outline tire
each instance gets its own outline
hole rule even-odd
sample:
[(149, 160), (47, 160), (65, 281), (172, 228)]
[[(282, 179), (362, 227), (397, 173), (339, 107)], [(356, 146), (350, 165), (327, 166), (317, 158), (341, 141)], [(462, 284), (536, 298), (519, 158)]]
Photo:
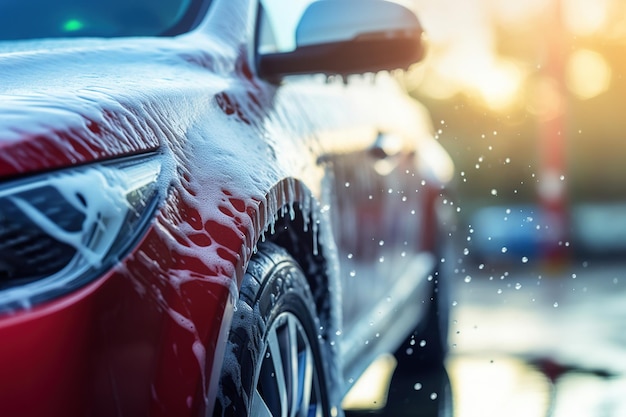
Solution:
[(318, 335), (319, 326), (313, 297), (306, 279), (300, 268), (287, 252), (272, 244), (266, 243), (261, 245), (251, 260), (243, 282), (229, 337), (228, 345), (220, 381), (220, 388), (214, 412), (215, 416), (305, 416), (330, 417), (330, 412), (327, 380), (321, 354), (321, 339)]

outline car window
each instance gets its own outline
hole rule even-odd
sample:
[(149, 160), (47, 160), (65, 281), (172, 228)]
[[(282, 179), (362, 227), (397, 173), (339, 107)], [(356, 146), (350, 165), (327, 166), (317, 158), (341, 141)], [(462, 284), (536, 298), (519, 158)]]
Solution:
[(45, 0), (0, 0), (0, 40), (34, 39), (41, 38), (146, 36), (169, 35), (179, 34), (192, 28), (197, 18), (198, 12), (209, 0), (112, 0), (102, 1), (68, 0), (53, 1)]
[(284, 52), (289, 52), (295, 50), (295, 34), (297, 25), (306, 8), (316, 0), (291, 0), (287, 2), (283, 0), (262, 0), (260, 9), (259, 32), (259, 50), (261, 53)]

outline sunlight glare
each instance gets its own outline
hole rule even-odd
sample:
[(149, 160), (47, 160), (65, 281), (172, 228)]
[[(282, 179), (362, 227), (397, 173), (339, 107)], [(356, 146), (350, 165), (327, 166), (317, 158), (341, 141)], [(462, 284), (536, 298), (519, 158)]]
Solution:
[(607, 23), (609, 11), (609, 0), (563, 0), (563, 13), (564, 23), (571, 32), (580, 36), (591, 35), (601, 30)]
[(356, 382), (344, 398), (342, 405), (344, 410), (378, 410), (382, 409), (386, 406), (389, 384), (397, 363), (395, 359), (392, 355), (386, 354), (380, 356), (373, 362)]
[[(449, 370), (454, 398), (454, 415), (460, 417), (499, 417), (505, 415), (511, 417), (522, 417), (544, 415), (548, 409), (550, 386), (546, 378), (520, 361), (509, 358), (496, 356), (492, 358), (456, 358), (449, 361)], [(537, 387), (531, 390), (521, 388), (529, 386)]]
[(485, 71), (476, 73), (474, 79), (474, 84), (480, 92), (483, 99), (488, 106), (494, 110), (503, 110), (511, 107), (517, 101), (524, 76), (521, 70), (511, 61), (500, 59), (493, 63), (493, 65)]

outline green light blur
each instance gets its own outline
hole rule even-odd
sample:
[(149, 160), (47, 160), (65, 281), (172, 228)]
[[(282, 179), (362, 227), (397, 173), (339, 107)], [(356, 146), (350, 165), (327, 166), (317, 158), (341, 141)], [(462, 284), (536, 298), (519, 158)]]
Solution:
[(85, 24), (81, 21), (77, 19), (68, 19), (63, 25), (63, 30), (67, 32), (72, 32), (77, 31), (83, 28)]

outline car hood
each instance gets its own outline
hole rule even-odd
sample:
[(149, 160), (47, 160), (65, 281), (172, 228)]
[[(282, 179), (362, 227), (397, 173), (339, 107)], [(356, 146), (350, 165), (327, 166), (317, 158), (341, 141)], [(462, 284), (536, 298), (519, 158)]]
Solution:
[[(189, 49), (189, 42), (182, 42), (178, 39), (150, 38), (98, 40), (89, 39), (3, 42), (0, 48), (0, 73), (4, 81), (0, 84), (0, 178), (47, 170), (130, 154), (138, 153), (157, 148), (161, 138), (181, 136), (202, 106), (193, 102), (194, 97), (201, 101), (198, 89), (189, 88), (195, 84), (220, 89), (219, 77), (210, 75), (234, 70), (227, 63), (234, 61), (231, 51), (221, 45), (213, 44), (199, 36), (195, 49)], [(167, 101), (183, 95), (188, 98), (189, 109), (172, 105)]]

